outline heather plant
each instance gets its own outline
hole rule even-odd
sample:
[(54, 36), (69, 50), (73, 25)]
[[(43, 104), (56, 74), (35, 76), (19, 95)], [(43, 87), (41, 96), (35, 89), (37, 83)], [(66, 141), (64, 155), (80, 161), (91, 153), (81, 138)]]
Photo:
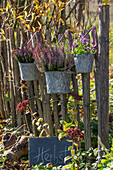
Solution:
[(21, 63), (33, 63), (34, 62), (33, 55), (31, 51), (27, 46), (27, 45), (26, 43), (24, 47), (20, 49), (21, 48), (17, 48), (15, 51), (15, 58)]
[(71, 68), (74, 64), (73, 55), (69, 54), (64, 45), (64, 44), (59, 46), (57, 45), (52, 45), (52, 43), (50, 42), (46, 42), (43, 44), (37, 42), (37, 44), (36, 42), (34, 49), (31, 45), (31, 49), (33, 53), (33, 57), (36, 62), (37, 66), (40, 71), (59, 71), (70, 70)]

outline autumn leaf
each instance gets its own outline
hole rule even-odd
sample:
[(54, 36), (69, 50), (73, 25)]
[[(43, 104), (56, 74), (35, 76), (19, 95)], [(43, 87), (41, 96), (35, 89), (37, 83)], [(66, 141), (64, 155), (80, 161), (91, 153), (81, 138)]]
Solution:
[(53, 167), (52, 163), (47, 167)]
[(9, 4), (9, 0), (6, 7), (6, 10), (8, 13), (8, 9), (12, 8), (11, 7), (10, 2)]
[(88, 2), (85, 2), (85, 5), (88, 6)]
[(74, 32), (74, 29), (72, 24), (70, 24), (71, 31)]
[(1, 120), (0, 123), (1, 124), (7, 123), (6, 122), (5, 120)]
[(1, 33), (4, 34), (6, 33), (4, 31), (1, 27)]
[(108, 3), (109, 3), (113, 0), (102, 0), (102, 2), (104, 5), (108, 5)]
[(66, 4), (66, 5), (70, 5), (68, 4), (73, 0), (69, 0)]
[(57, 4), (56, 0), (52, 0), (56, 7), (58, 7), (58, 2)]

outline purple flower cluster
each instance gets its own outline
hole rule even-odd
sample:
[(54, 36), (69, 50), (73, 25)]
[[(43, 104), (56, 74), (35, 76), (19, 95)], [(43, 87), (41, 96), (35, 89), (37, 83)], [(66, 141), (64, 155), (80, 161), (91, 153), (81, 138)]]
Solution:
[[(78, 35), (78, 37), (81, 42), (82, 43), (86, 45), (89, 41), (90, 40), (83, 37), (85, 36), (81, 35)], [(79, 40), (77, 39), (76, 39), (77, 41)]]
[(80, 129), (76, 128), (75, 129), (71, 128), (69, 129), (67, 129), (66, 132), (66, 137), (70, 137), (72, 141), (77, 142), (78, 141), (82, 141), (84, 139), (84, 135), (83, 131), (82, 133)]
[(72, 52), (75, 54), (89, 53), (92, 52), (93, 44), (91, 43), (89, 43), (89, 39), (86, 38), (82, 35), (78, 35), (78, 38), (73, 41), (74, 44), (72, 46)]
[(31, 51), (27, 46), (27, 45), (26, 43), (24, 47), (20, 49), (21, 48), (17, 48), (15, 51), (15, 56), (17, 60), (21, 63), (33, 63), (34, 62), (33, 55)]
[[(77, 39), (74, 39), (72, 47), (72, 54), (75, 54), (76, 57), (76, 54), (81, 54), (79, 55), (84, 54), (92, 54), (93, 52), (93, 54), (97, 52), (97, 33), (96, 28), (94, 25), (93, 28), (92, 26), (84, 36), (82, 35), (78, 35)], [(95, 29), (95, 45), (93, 42), (89, 42), (89, 38), (88, 40), (86, 37), (89, 33), (91, 30), (92, 30)]]
[(38, 69), (41, 71), (61, 71), (63, 69), (65, 70), (71, 68), (73, 64), (74, 66), (74, 61), (73, 56), (69, 54), (68, 57), (66, 51), (66, 50), (64, 46), (65, 45), (57, 46), (58, 45), (52, 46), (51, 42), (45, 42), (42, 46), (40, 43), (36, 43), (34, 49), (31, 45), (31, 49), (33, 53), (33, 57), (35, 60), (37, 64)]
[(113, 120), (113, 114), (110, 114), (109, 117), (109, 122), (112, 122)]
[(28, 100), (24, 100), (21, 104), (21, 101), (17, 106), (17, 110), (23, 113), (26, 111), (27, 105), (31, 104), (30, 103)]

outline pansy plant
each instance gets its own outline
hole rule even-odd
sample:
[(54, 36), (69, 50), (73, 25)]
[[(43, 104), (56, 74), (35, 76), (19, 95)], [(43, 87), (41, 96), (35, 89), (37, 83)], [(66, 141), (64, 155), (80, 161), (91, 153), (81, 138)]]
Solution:
[[(95, 54), (97, 50), (97, 39), (96, 41), (97, 37), (96, 27), (94, 26), (92, 27), (91, 27), (87, 33), (83, 36), (84, 35), (78, 35), (77, 39), (75, 39), (73, 40), (72, 49), (72, 54), (75, 54), (75, 57), (78, 53), (79, 55), (84, 54)], [(89, 41), (90, 40), (85, 37), (89, 34), (88, 33), (94, 28), (95, 30), (95, 45), (94, 43)]]

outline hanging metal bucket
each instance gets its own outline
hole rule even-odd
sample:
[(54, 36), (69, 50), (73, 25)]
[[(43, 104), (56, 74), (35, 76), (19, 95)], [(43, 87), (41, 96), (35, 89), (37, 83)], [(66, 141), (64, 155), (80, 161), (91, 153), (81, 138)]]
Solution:
[(78, 53), (74, 59), (76, 68), (76, 72), (81, 73), (88, 73), (92, 72), (94, 58), (94, 54), (81, 54), (80, 56)]
[(21, 79), (25, 81), (31, 81), (38, 80), (38, 70), (35, 64), (33, 63), (19, 63), (20, 73), (21, 75)]
[(48, 71), (50, 72), (45, 72), (46, 83), (47, 87), (47, 93), (52, 93), (56, 94), (59, 93), (64, 94), (69, 93), (70, 89), (70, 84), (71, 74), (67, 73), (69, 72), (55, 71)]

